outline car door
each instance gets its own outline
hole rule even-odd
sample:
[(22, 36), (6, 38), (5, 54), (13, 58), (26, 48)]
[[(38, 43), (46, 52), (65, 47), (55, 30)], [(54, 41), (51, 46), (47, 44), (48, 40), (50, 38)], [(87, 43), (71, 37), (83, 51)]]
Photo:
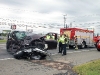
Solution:
[(48, 43), (48, 50), (55, 49), (57, 49), (57, 41), (55, 40), (46, 40), (47, 41), (45, 41), (47, 45)]

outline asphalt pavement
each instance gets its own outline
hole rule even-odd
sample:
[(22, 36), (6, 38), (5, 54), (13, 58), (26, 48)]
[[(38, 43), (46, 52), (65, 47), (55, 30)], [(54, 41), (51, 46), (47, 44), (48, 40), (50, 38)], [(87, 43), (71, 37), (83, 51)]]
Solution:
[(1, 44), (0, 47), (0, 74), (3, 75), (75, 75), (71, 69), (73, 66), (82, 64), (96, 59), (100, 59), (100, 52), (97, 51), (96, 48), (78, 49), (80, 50), (68, 49), (67, 51), (67, 55), (63, 56), (61, 55), (63, 54), (58, 53), (58, 49), (54, 50), (48, 50), (48, 52), (52, 54), (51, 55), (50, 57), (47, 57), (47, 59), (42, 61), (43, 60), (35, 61), (19, 60), (14, 59), (13, 56), (8, 53), (5, 48), (5, 44)]

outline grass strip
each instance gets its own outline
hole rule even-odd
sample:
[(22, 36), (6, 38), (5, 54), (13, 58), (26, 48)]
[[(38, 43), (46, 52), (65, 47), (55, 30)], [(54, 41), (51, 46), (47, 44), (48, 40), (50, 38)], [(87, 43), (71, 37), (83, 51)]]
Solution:
[(84, 64), (76, 66), (73, 67), (73, 70), (79, 74), (77, 75), (100, 75), (100, 59), (96, 60), (94, 60)]
[(5, 43), (6, 43), (7, 40), (0, 40), (0, 44)]

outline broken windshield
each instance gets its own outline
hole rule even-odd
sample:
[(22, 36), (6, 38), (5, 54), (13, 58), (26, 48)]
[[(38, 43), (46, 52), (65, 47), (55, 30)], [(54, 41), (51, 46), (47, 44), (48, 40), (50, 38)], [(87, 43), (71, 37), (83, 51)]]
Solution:
[(24, 39), (25, 36), (26, 38), (26, 33), (23, 31), (19, 31), (15, 34), (16, 36), (20, 41), (20, 39)]

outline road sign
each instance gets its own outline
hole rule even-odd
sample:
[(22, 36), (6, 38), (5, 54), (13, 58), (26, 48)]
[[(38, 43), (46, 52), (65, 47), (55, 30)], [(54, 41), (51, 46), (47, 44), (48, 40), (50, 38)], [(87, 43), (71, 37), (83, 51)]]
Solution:
[(11, 29), (16, 29), (16, 25), (11, 25)]

